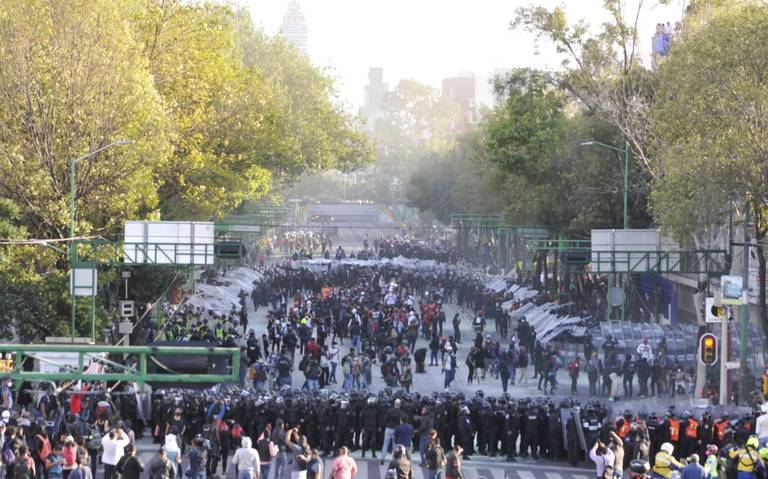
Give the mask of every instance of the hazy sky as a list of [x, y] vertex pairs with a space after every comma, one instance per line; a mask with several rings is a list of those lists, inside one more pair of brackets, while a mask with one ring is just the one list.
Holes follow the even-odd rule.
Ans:
[[[585, 18], [594, 26], [607, 19], [600, 0], [299, 0], [309, 28], [309, 54], [314, 64], [333, 68], [342, 101], [355, 109], [362, 104], [369, 66], [383, 67], [385, 80], [392, 88], [402, 78], [411, 78], [439, 87], [443, 77], [456, 76], [459, 71], [470, 71], [479, 77], [489, 76], [496, 68], [526, 66], [555, 68], [560, 64], [560, 59], [549, 44], [541, 43], [540, 55], [535, 55], [533, 38], [525, 33], [509, 30], [509, 24], [517, 7], [535, 4], [549, 7], [564, 5], [571, 19]], [[640, 22], [641, 46], [643, 55], [649, 58], [650, 38], [657, 22], [679, 21], [684, 0], [673, 0], [669, 6], [657, 6], [658, 0], [646, 0]], [[283, 14], [287, 11], [288, 0], [238, 0], [251, 9], [255, 23], [271, 33], [276, 33], [281, 26]], [[638, 0], [627, 0], [630, 7], [636, 8]]]

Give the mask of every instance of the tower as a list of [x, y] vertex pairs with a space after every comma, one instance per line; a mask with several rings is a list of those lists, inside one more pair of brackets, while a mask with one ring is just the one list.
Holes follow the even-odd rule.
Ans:
[[293, 0], [288, 4], [288, 10], [283, 17], [283, 24], [282, 29], [283, 35], [288, 42], [292, 44], [302, 53], [306, 55], [308, 52], [307, 48], [308, 44], [308, 28], [306, 24], [306, 18], [301, 10], [301, 6], [297, 1]]

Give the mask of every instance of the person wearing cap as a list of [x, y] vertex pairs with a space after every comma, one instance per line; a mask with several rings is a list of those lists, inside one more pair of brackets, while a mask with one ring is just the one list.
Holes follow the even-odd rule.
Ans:
[[[707, 457], [704, 465], [705, 477], [707, 479], [717, 479], [719, 475], [719, 468], [718, 447], [713, 444], [707, 445], [706, 454]], [[762, 459], [764, 460], [768, 459], [768, 457]]]

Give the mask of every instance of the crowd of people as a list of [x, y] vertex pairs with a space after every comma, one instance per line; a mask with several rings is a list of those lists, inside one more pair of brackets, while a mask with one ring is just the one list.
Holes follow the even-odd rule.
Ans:
[[[286, 479], [290, 471], [304, 473], [298, 477], [322, 478], [322, 457], [335, 455], [340, 469], [355, 470], [354, 461], [348, 454], [359, 450], [361, 456], [377, 459], [399, 476], [419, 465], [436, 477], [476, 455], [500, 456], [511, 462], [524, 458], [567, 461], [570, 466], [584, 465], [590, 459], [598, 463], [598, 475], [609, 466], [613, 477], [620, 477], [633, 460], [650, 461], [657, 477], [672, 478], [671, 472], [702, 460], [708, 477], [730, 476], [731, 472], [759, 474], [768, 455], [768, 407], [739, 415], [679, 412], [672, 406], [662, 415], [643, 408], [614, 415], [597, 399], [582, 403], [570, 397], [555, 402], [552, 397], [516, 398], [506, 394], [492, 398], [479, 391], [470, 398], [461, 393], [436, 392], [431, 395], [388, 389], [376, 393], [354, 390], [340, 394], [283, 387], [277, 394], [238, 389], [219, 394], [157, 390], [152, 393], [146, 418], [137, 412], [136, 394], [107, 395], [98, 390], [45, 388], [34, 393], [22, 389], [16, 406], [5, 382], [1, 393], [4, 411], [0, 423], [0, 459], [7, 478], [91, 479], [100, 467], [106, 479], [138, 479], [145, 470], [150, 478], [173, 479], [178, 477], [201, 478], [222, 476], [235, 467], [238, 479], [268, 479], [272, 468], [276, 479]], [[136, 454], [136, 441], [150, 435], [161, 448], [146, 465]], [[752, 479], [755, 475], [739, 474], [732, 477]]]
[[[138, 479], [143, 473], [153, 479], [222, 477], [233, 467], [239, 479], [287, 479], [323, 479], [323, 456], [336, 456], [329, 475], [336, 479], [351, 479], [357, 471], [352, 451], [388, 464], [388, 479], [411, 479], [417, 464], [425, 468], [430, 478], [460, 478], [462, 463], [476, 455], [499, 456], [510, 462], [524, 458], [566, 461], [573, 466], [594, 461], [598, 478], [620, 477], [634, 460], [651, 462], [654, 476], [671, 479], [673, 470], [688, 470], [684, 479], [700, 479], [691, 472], [699, 462], [707, 478], [754, 479], [768, 453], [768, 415], [764, 409], [738, 415], [680, 412], [673, 407], [661, 414], [643, 409], [616, 414], [600, 399], [616, 399], [623, 385], [624, 396], [633, 397], [635, 382], [640, 396], [676, 392], [679, 376], [661, 374], [666, 343], [652, 344], [646, 340], [620, 362], [617, 343], [611, 336], [601, 345], [602, 357], [590, 340], [584, 343], [584, 355], [567, 360], [556, 345], [538, 343], [535, 331], [523, 318], [514, 324], [501, 303], [511, 304], [511, 311], [525, 304], [506, 289], [497, 292], [485, 288], [482, 274], [450, 268], [412, 269], [388, 264], [309, 268], [299, 262], [266, 268], [250, 293], [241, 290], [237, 303], [227, 315], [187, 305], [164, 313], [170, 318], [147, 339], [192, 340], [242, 348], [241, 384], [204, 391], [156, 390], [148, 397], [124, 385], [109, 395], [96, 385], [66, 384], [32, 390], [28, 383], [14, 396], [9, 381], [1, 384], [0, 459], [8, 479], [91, 479], [101, 466], [105, 479]], [[411, 254], [426, 259], [442, 259], [439, 244], [389, 238], [368, 245], [380, 256]], [[578, 393], [578, 375], [587, 373], [592, 398], [581, 402], [573, 396], [556, 400], [559, 369], [569, 372], [572, 394]], [[481, 391], [467, 395], [454, 387], [459, 369], [466, 367], [466, 383], [498, 379], [504, 393], [495, 396]], [[414, 378], [431, 370], [441, 373], [443, 389], [424, 394], [413, 389]], [[157, 454], [145, 465], [136, 454], [136, 441], [149, 435], [158, 446]], [[530, 366], [542, 397], [517, 397], [510, 385], [527, 383]], [[265, 329], [248, 331], [248, 309], [268, 309]], [[448, 302], [467, 313], [464, 317], [446, 312]], [[466, 356], [458, 358], [459, 344], [470, 343]], [[382, 378], [385, 386], [374, 388], [375, 378]], [[541, 296], [524, 301], [546, 301]]]

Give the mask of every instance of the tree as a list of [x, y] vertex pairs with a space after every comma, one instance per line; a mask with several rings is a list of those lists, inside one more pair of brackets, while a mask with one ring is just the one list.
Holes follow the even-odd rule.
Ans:
[[[765, 107], [768, 102], [768, 7], [747, 2], [724, 2], [716, 8], [704, 9], [687, 19], [683, 34], [660, 69], [660, 86], [653, 109], [654, 150], [664, 175], [654, 183], [652, 201], [654, 213], [663, 226], [685, 241], [692, 238], [696, 245], [705, 244], [707, 236], [718, 233], [719, 225], [727, 224], [729, 212], [735, 209], [743, 215], [746, 206], [755, 218], [754, 237], [760, 245], [768, 229], [766, 214], [768, 201], [768, 112]], [[759, 291], [760, 317], [764, 331], [768, 332], [765, 282], [761, 280]], [[758, 246], [757, 251], [760, 277], [764, 277], [766, 269], [765, 250]], [[707, 15], [705, 21], [698, 15]]]
[[501, 195], [495, 194], [493, 171], [493, 167], [487, 159], [481, 131], [471, 131], [459, 139], [452, 149], [443, 154], [433, 153], [423, 157], [406, 185], [406, 196], [409, 205], [423, 211], [430, 211], [436, 219], [448, 224], [452, 213], [485, 213], [498, 211], [501, 207]]
[[118, 139], [127, 138], [136, 142], [129, 147], [109, 149], [79, 164], [76, 183], [79, 231], [85, 234], [110, 230], [123, 219], [156, 206], [158, 201], [151, 175], [167, 156], [166, 122], [161, 100], [155, 91], [140, 47], [134, 40], [121, 3], [103, 0], [62, 2], [1, 0], [0, 5], [0, 112], [0, 195], [11, 199], [23, 209], [25, 223], [37, 237], [65, 237], [68, 223], [69, 160]]
[[237, 42], [245, 66], [259, 72], [272, 87], [272, 96], [276, 105], [273, 125], [275, 132], [264, 146], [271, 153], [265, 156], [266, 163], [276, 180], [283, 182], [293, 181], [301, 175], [336, 169], [347, 172], [369, 163], [372, 159], [372, 150], [363, 131], [361, 120], [346, 113], [334, 99], [337, 95], [333, 81], [328, 73], [312, 65], [307, 58], [281, 36], [270, 37], [254, 29], [249, 11], [241, 9], [236, 11], [233, 20], [237, 34]]
[[[643, 67], [638, 50], [637, 24], [647, 0], [637, 1], [637, 10], [628, 16], [625, 3], [620, 0], [604, 0], [605, 10], [609, 13], [611, 20], [601, 25], [597, 33], [591, 33], [588, 24], [582, 20], [570, 24], [562, 7], [550, 9], [535, 6], [518, 9], [516, 17], [511, 24], [512, 28], [519, 28], [533, 33], [537, 39], [545, 38], [554, 44], [557, 52], [563, 55], [563, 70], [553, 78], [558, 85], [596, 114], [615, 127], [630, 144], [634, 155], [643, 163], [650, 174], [655, 174], [655, 166], [646, 151], [649, 140], [650, 121], [648, 117], [648, 110], [654, 94], [653, 74]], [[647, 181], [641, 181], [639, 185], [647, 192]]]
[[[385, 96], [382, 107], [381, 115], [374, 126], [373, 136], [376, 143], [376, 152], [375, 177], [384, 178], [383, 184], [393, 185], [405, 185], [417, 162], [418, 157], [433, 151], [444, 152], [448, 150], [453, 140], [452, 126], [458, 121], [459, 107], [453, 100], [440, 94], [439, 90], [412, 80], [402, 80], [396, 88]], [[394, 201], [398, 196], [389, 189], [379, 193], [384, 197]], [[395, 186], [395, 193], [401, 188]]]

